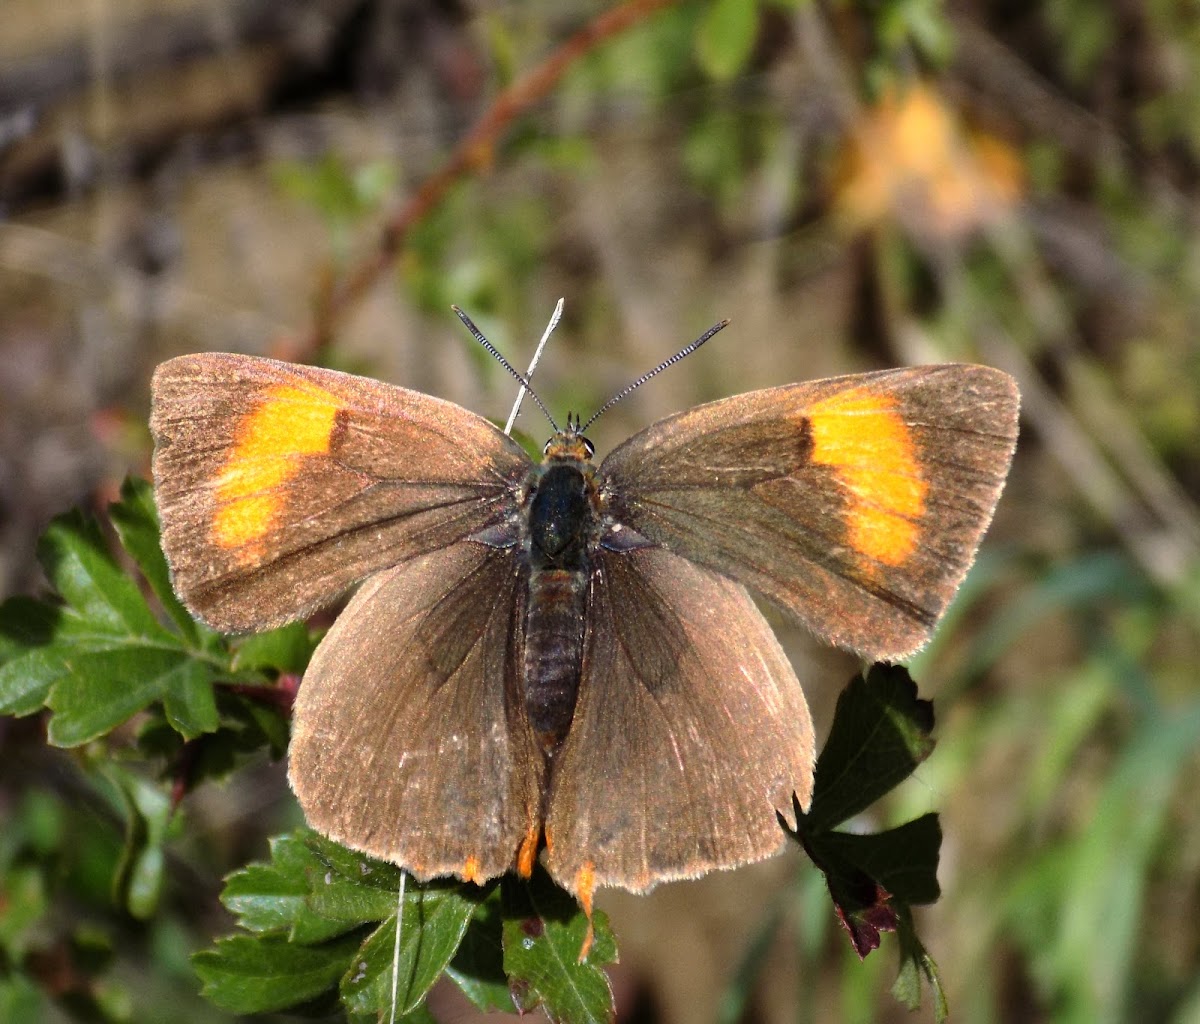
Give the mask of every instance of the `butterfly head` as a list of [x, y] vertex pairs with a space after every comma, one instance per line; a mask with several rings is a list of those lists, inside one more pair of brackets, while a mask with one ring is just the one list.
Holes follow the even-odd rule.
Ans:
[[583, 434], [580, 418], [574, 413], [568, 415], [566, 428], [558, 431], [546, 443], [543, 450], [545, 460], [571, 460], [581, 462], [590, 462], [595, 453], [594, 444]]

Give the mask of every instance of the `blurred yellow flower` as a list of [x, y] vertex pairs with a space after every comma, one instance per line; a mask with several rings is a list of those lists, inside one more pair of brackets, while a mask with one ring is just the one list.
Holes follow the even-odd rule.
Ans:
[[925, 85], [913, 85], [901, 97], [889, 93], [854, 126], [841, 160], [836, 192], [838, 211], [856, 226], [893, 217], [917, 238], [957, 239], [1006, 215], [1020, 199], [1024, 189], [1023, 167], [1015, 150], [999, 139], [966, 129], [937, 92]]

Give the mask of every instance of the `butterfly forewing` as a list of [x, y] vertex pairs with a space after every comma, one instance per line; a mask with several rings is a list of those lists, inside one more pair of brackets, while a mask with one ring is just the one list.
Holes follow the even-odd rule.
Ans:
[[524, 713], [519, 683], [525, 603], [514, 551], [467, 542], [409, 560], [365, 582], [321, 643], [309, 666], [295, 708], [288, 775], [310, 825], [349, 847], [400, 864], [423, 878], [451, 874], [478, 882], [512, 869], [523, 844], [532, 857], [540, 832], [542, 761]]
[[615, 449], [599, 467], [605, 513], [654, 542], [743, 583], [784, 608], [827, 640], [875, 659], [902, 658], [922, 645], [965, 575], [1000, 494], [1016, 440], [1018, 397], [1014, 381], [1002, 372], [979, 366], [943, 365], [857, 375], [757, 391], [714, 402], [658, 422]]
[[783, 839], [774, 811], [791, 812], [793, 791], [806, 807], [811, 793], [814, 743], [808, 707], [791, 666], [762, 615], [741, 586], [658, 548], [647, 547], [623, 553], [599, 550], [591, 578], [582, 675], [574, 719], [553, 771], [546, 828], [549, 869], [560, 883], [577, 893], [594, 883], [641, 891], [659, 882], [759, 860], [778, 850]]
[[514, 442], [481, 417], [448, 402], [408, 390], [338, 372], [231, 354], [202, 354], [176, 358], [158, 367], [153, 385], [154, 476], [166, 550], [177, 591], [192, 610], [216, 628], [231, 631], [267, 628], [302, 616], [331, 601], [354, 582], [416, 554], [444, 547], [499, 521], [514, 511], [513, 494], [529, 468], [529, 460]]

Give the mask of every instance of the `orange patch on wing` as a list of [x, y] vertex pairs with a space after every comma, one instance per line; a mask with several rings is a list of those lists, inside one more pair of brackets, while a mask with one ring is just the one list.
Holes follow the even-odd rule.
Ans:
[[519, 875], [524, 878], [530, 878], [536, 863], [540, 833], [538, 825], [534, 823], [527, 832], [519, 847], [516, 860], [516, 868]]
[[593, 914], [593, 898], [596, 885], [594, 863], [590, 861], [585, 861], [577, 872], [575, 877], [574, 884], [576, 896], [585, 913], [588, 923], [585, 935], [578, 958], [581, 964], [586, 958], [592, 945], [594, 937], [594, 932], [592, 920]]
[[210, 530], [214, 543], [225, 549], [244, 548], [246, 561], [258, 556], [261, 539], [271, 531], [283, 507], [282, 488], [302, 470], [304, 457], [328, 453], [340, 403], [338, 399], [319, 388], [278, 385], [266, 390], [259, 406], [240, 421], [235, 444], [216, 480], [215, 495], [217, 505]]
[[923, 477], [912, 435], [889, 396], [858, 387], [838, 394], [813, 405], [808, 411], [813, 440], [812, 462], [832, 467], [850, 499], [847, 511], [849, 544], [864, 558], [890, 565], [901, 565], [919, 544], [920, 528], [915, 521], [923, 514], [928, 486]]
[[481, 874], [481, 864], [478, 857], [472, 855], [467, 858], [461, 872], [461, 877], [466, 881], [475, 884], [480, 884], [483, 880]]

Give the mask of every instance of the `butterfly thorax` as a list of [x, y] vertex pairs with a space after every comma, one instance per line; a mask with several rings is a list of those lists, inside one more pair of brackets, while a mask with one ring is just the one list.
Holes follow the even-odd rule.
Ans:
[[536, 472], [527, 509], [529, 585], [525, 629], [524, 680], [526, 710], [545, 756], [551, 759], [567, 735], [575, 709], [581, 671], [590, 558], [589, 552], [600, 532], [592, 467], [584, 450], [551, 452]]

